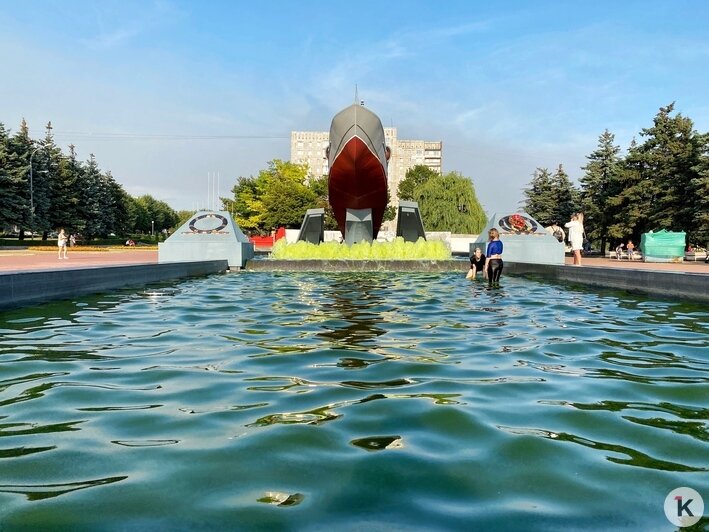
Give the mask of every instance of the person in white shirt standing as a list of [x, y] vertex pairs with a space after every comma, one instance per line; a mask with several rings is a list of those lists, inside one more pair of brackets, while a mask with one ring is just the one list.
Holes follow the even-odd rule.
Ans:
[[571, 216], [571, 220], [565, 224], [565, 227], [569, 229], [568, 236], [569, 234], [569, 240], [574, 256], [573, 264], [577, 266], [581, 266], [581, 252], [583, 245], [583, 237], [584, 233], [583, 220], [583, 213], [577, 213]]
[[64, 229], [61, 229], [58, 235], [57, 246], [58, 244], [58, 259], [67, 259], [67, 244], [68, 238], [65, 233]]

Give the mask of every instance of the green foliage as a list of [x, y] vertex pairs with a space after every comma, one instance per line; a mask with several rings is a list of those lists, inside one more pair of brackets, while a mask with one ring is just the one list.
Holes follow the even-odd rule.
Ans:
[[310, 259], [319, 260], [448, 260], [451, 256], [450, 250], [443, 241], [427, 241], [420, 239], [416, 242], [404, 242], [403, 238], [399, 237], [393, 242], [360, 242], [350, 246], [334, 242], [321, 243], [317, 245], [302, 241], [291, 244], [286, 243], [285, 239], [278, 240], [271, 251], [273, 259], [304, 260]]
[[20, 192], [23, 186], [23, 182], [22, 175], [18, 176], [15, 172], [11, 172], [10, 161], [10, 142], [9, 135], [3, 124], [0, 122], [0, 228], [10, 226], [19, 222], [23, 217], [23, 211], [25, 207], [25, 203]]
[[424, 165], [417, 165], [407, 170], [407, 171], [404, 179], [399, 183], [397, 194], [398, 193], [399, 200], [414, 201], [416, 196], [415, 190], [431, 179], [440, 175], [437, 172]]
[[156, 199], [149, 195], [144, 195], [137, 198], [134, 205], [136, 218], [135, 225], [135, 230], [145, 233], [150, 233], [152, 232], [159, 233], [166, 229], [174, 228], [178, 221], [177, 213], [166, 203]]
[[589, 240], [596, 242], [600, 241], [600, 249], [605, 252], [609, 226], [611, 222], [611, 198], [619, 192], [617, 185], [619, 176], [622, 169], [619, 155], [620, 149], [614, 142], [615, 138], [613, 134], [606, 130], [599, 136], [597, 149], [586, 157], [590, 161], [584, 168], [585, 174], [580, 181], [582, 189], [581, 196], [582, 210], [585, 216], [584, 223]]
[[276, 159], [268, 163], [268, 168], [260, 171], [256, 177], [240, 177], [232, 190], [235, 199], [224, 199], [225, 207], [235, 214], [237, 224], [244, 230], [266, 234], [276, 227], [299, 228], [307, 209], [320, 207], [326, 209], [326, 229], [336, 229], [336, 224], [328, 202], [327, 177], [315, 178], [307, 181], [307, 166]]
[[314, 206], [310, 208], [322, 208], [325, 210], [324, 225], [324, 230], [337, 230], [338, 226], [331, 207], [329, 203], [328, 178], [327, 174], [322, 176], [311, 178], [307, 184], [314, 194], [316, 198]]
[[667, 230], [687, 233], [687, 243], [706, 246], [709, 242], [709, 133], [699, 134], [690, 119], [674, 112], [674, 103], [660, 109], [653, 121], [653, 126], [640, 131], [643, 142], [639, 145], [634, 138], [624, 157], [619, 156], [620, 148], [614, 144], [614, 136], [607, 130], [599, 136], [597, 148], [589, 155], [581, 185], [580, 198], [561, 166], [553, 176], [545, 168], [537, 168], [525, 193], [524, 209], [546, 226], [553, 221], [561, 222], [568, 218], [568, 213], [580, 210], [585, 213], [584, 228], [592, 241], [600, 241], [601, 249], [605, 250], [607, 239], [615, 242], [628, 239], [639, 241], [642, 234], [651, 231]]
[[526, 198], [523, 204], [524, 210], [543, 225], [547, 226], [555, 223], [563, 223], [568, 220], [573, 213], [579, 211], [579, 193], [571, 182], [561, 163], [553, 175], [545, 168], [537, 168], [528, 187], [524, 192]]
[[460, 234], [477, 234], [484, 228], [487, 218], [481, 205], [476, 196], [472, 181], [457, 172], [450, 172], [444, 175], [435, 174], [429, 179], [415, 189], [414, 198], [418, 202], [421, 215], [425, 225], [425, 229], [429, 231], [447, 231]]
[[264, 181], [265, 185], [261, 199], [264, 211], [262, 221], [265, 229], [269, 231], [283, 225], [288, 228], [298, 228], [301, 224], [306, 211], [316, 204], [316, 194], [305, 183], [307, 175], [307, 166], [278, 160], [274, 160], [270, 165], [269, 169], [264, 175]]
[[[41, 231], [46, 241], [49, 231], [64, 228], [68, 233], [81, 232], [86, 239], [108, 235], [112, 233], [125, 234], [136, 230], [150, 232], [150, 221], [155, 220], [155, 230], [170, 229], [177, 219], [173, 210], [164, 202], [136, 200], [126, 193], [109, 172], [102, 172], [93, 154], [85, 164], [77, 161], [74, 145], [69, 146], [69, 155], [64, 155], [54, 141], [51, 122], [47, 124], [45, 138], [38, 142], [30, 139], [27, 123], [23, 120], [17, 133], [11, 136], [0, 122], [0, 230], [19, 228], [21, 240], [26, 230]], [[140, 229], [135, 225], [139, 217], [142, 223]]]
[[194, 213], [194, 211], [190, 210], [181, 210], [176, 212], [177, 222], [176, 220], [175, 226], [176, 228], [191, 220]]

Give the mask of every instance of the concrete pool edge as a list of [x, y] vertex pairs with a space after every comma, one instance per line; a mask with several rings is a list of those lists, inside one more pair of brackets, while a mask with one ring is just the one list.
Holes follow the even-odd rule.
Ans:
[[6, 310], [33, 305], [55, 300], [68, 299], [78, 295], [104, 292], [120, 288], [145, 285], [150, 283], [190, 277], [204, 276], [228, 271], [227, 260], [204, 261], [106, 266], [98, 266], [83, 268], [23, 271], [0, 272], [0, 310]]
[[679, 299], [705, 303], [709, 303], [709, 275], [704, 274], [673, 271], [664, 271], [586, 266], [580, 267], [565, 265], [546, 265], [521, 263], [504, 264], [507, 272], [513, 275], [536, 277], [597, 288], [624, 290], [624, 291], [668, 299]]
[[[528, 276], [588, 286], [595, 288], [615, 289], [665, 298], [674, 298], [709, 303], [709, 275], [676, 271], [664, 271], [641, 269], [590, 266], [578, 267], [567, 265], [553, 265], [505, 262], [503, 275]], [[377, 261], [371, 260], [282, 260], [266, 259], [248, 261], [243, 272], [256, 271], [287, 272], [458, 272], [462, 275], [467, 271], [469, 263], [463, 260], [446, 260], [442, 261], [416, 260]]]

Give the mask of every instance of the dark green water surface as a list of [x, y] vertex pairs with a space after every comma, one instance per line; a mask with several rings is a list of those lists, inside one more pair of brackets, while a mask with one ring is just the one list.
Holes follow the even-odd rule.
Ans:
[[709, 307], [656, 301], [614, 292], [597, 293], [506, 277], [502, 289], [492, 290], [453, 274], [286, 274], [253, 272], [218, 276], [0, 313], [0, 530], [675, 530], [663, 513], [664, 496], [681, 485], [695, 488], [709, 503]]

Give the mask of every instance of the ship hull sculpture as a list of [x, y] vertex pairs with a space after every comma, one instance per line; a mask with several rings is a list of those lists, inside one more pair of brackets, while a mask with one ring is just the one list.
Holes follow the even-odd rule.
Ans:
[[348, 209], [354, 211], [364, 211], [371, 208], [372, 237], [376, 239], [381, 226], [388, 199], [388, 184], [387, 180], [390, 149], [386, 146], [383, 126], [378, 116], [362, 105], [355, 103], [336, 114], [331, 123], [329, 143], [326, 153], [330, 170], [328, 182], [329, 202], [340, 230], [346, 238]]
[[[371, 242], [377, 238], [388, 203], [388, 163], [391, 152], [385, 143], [384, 129], [378, 116], [361, 104], [355, 103], [336, 114], [331, 123], [328, 146], [326, 152], [329, 167], [328, 184], [329, 202], [344, 242], [349, 245], [362, 241]], [[417, 203], [401, 201], [398, 208], [396, 234], [406, 241], [415, 241], [420, 238], [426, 239]], [[316, 244], [323, 241], [324, 209], [308, 209], [303, 220], [298, 239]]]

